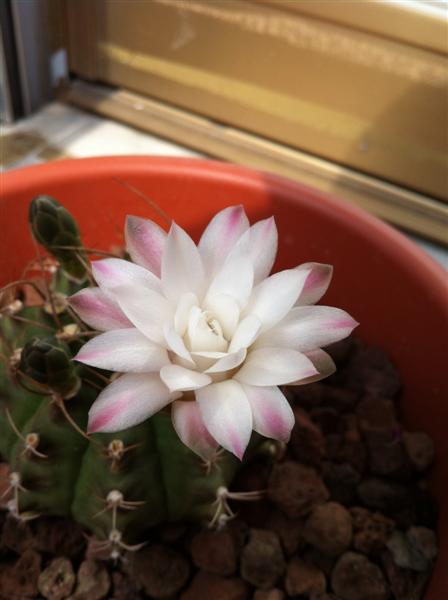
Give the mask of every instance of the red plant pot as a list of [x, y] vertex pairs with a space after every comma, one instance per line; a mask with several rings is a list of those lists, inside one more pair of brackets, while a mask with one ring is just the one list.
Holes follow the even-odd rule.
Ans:
[[276, 270], [309, 261], [332, 263], [335, 268], [334, 280], [324, 302], [348, 310], [361, 324], [357, 331], [367, 342], [381, 346], [390, 354], [404, 380], [402, 407], [407, 428], [429, 432], [436, 445], [437, 461], [432, 478], [433, 491], [441, 509], [439, 528], [440, 553], [427, 595], [427, 600], [439, 600], [447, 596], [448, 584], [448, 446], [448, 378], [446, 372], [446, 349], [448, 338], [448, 288], [444, 271], [417, 247], [396, 231], [364, 212], [302, 185], [275, 176], [217, 162], [168, 158], [114, 157], [55, 162], [2, 174], [0, 213], [0, 285], [19, 278], [25, 265], [35, 255], [27, 224], [28, 202], [37, 194], [49, 194], [63, 203], [80, 222], [86, 246], [105, 248], [123, 241], [123, 225], [126, 214], [146, 216], [164, 225], [163, 220], [139, 192], [156, 202], [172, 218], [196, 237], [213, 214], [227, 205], [243, 203], [251, 221], [275, 214], [280, 238]]

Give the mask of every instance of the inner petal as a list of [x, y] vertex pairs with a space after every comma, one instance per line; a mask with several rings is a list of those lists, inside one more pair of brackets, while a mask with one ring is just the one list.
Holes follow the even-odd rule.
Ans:
[[226, 352], [228, 348], [228, 341], [224, 336], [222, 327], [218, 319], [214, 317], [210, 312], [201, 310], [198, 306], [193, 306], [190, 311], [189, 321], [185, 338], [185, 343], [189, 350], [195, 352]]

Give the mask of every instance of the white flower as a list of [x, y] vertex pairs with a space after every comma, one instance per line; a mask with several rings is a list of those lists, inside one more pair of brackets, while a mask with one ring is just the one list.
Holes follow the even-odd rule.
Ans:
[[269, 276], [277, 251], [277, 231], [273, 218], [259, 221], [251, 227], [242, 207], [229, 207], [217, 214], [206, 228], [197, 247], [183, 229], [174, 223], [167, 235], [156, 223], [136, 217], [128, 217], [126, 225], [127, 249], [133, 262], [112, 258], [93, 262], [92, 270], [99, 287], [83, 289], [71, 298], [71, 305], [89, 326], [104, 332], [85, 344], [76, 359], [94, 367], [124, 373], [100, 393], [89, 413], [89, 432], [113, 432], [138, 424], [170, 404], [173, 424], [181, 440], [196, 453], [207, 459], [220, 445], [242, 459], [253, 429], [266, 437], [287, 441], [294, 423], [292, 410], [278, 386], [284, 384], [301, 384], [321, 379], [334, 371], [333, 360], [320, 348], [347, 336], [357, 324], [346, 312], [336, 308], [312, 305], [325, 293], [332, 275], [332, 267], [316, 263], [308, 263]]

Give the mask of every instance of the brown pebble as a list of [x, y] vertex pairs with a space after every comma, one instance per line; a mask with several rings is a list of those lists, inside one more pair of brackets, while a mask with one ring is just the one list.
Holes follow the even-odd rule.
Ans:
[[92, 560], [88, 560], [81, 563], [80, 567], [77, 574], [77, 583], [74, 594], [68, 600], [101, 600], [107, 597], [110, 587], [110, 579], [109, 574], [105, 566], [98, 562]]
[[425, 432], [403, 432], [403, 442], [408, 456], [412, 464], [417, 471], [422, 472], [429, 468], [434, 459], [434, 444], [430, 437]]
[[241, 574], [244, 580], [258, 588], [267, 589], [274, 587], [279, 578], [281, 577], [285, 569], [285, 562], [282, 550], [278, 536], [272, 531], [257, 529], [252, 529], [249, 536], [249, 540], [243, 550], [241, 560]]
[[363, 555], [353, 552], [347, 552], [340, 557], [334, 568], [331, 579], [332, 587], [337, 596], [344, 600], [387, 600], [389, 594], [384, 576], [378, 566]]
[[78, 525], [71, 520], [62, 518], [48, 517], [41, 517], [33, 522], [33, 527], [36, 543], [36, 549], [40, 552], [54, 556], [64, 556], [70, 558], [76, 558], [83, 552], [86, 546], [86, 540], [82, 530]]
[[368, 453], [369, 469], [372, 474], [388, 477], [401, 477], [409, 474], [409, 460], [405, 452], [404, 446], [400, 438], [392, 430], [383, 430], [379, 436], [377, 431], [374, 435], [366, 434], [366, 440]]
[[303, 519], [290, 519], [281, 512], [274, 509], [267, 522], [267, 527], [278, 535], [284, 551], [287, 556], [290, 556], [296, 552], [300, 545], [303, 545], [304, 541], [302, 534], [304, 523]]
[[28, 598], [34, 598], [38, 593], [38, 581], [41, 570], [41, 555], [31, 549], [27, 549], [13, 565], [9, 566], [1, 572], [0, 579], [0, 589], [5, 598], [12, 599], [19, 598], [25, 600]]
[[234, 539], [229, 531], [202, 531], [194, 536], [191, 543], [191, 552], [193, 561], [196, 566], [205, 571], [219, 575], [228, 576], [235, 573], [237, 566], [237, 556]]
[[318, 594], [324, 593], [326, 589], [326, 579], [324, 573], [315, 566], [307, 563], [295, 556], [288, 564], [285, 581], [285, 587], [286, 591], [289, 596], [297, 596], [301, 595], [314, 597]]
[[116, 570], [112, 571], [112, 582], [113, 594], [110, 600], [143, 600], [142, 594], [136, 589], [135, 582], [126, 575]]
[[392, 401], [384, 398], [373, 397], [366, 397], [360, 401], [356, 409], [356, 413], [358, 417], [361, 430], [378, 429], [390, 429], [397, 426], [395, 408]]
[[284, 393], [293, 405], [297, 405], [307, 409], [315, 408], [321, 403], [324, 397], [325, 387], [320, 382], [301, 386], [285, 386]]
[[313, 466], [320, 466], [323, 455], [324, 455], [325, 445], [324, 439], [321, 431], [317, 425], [313, 423], [307, 414], [303, 409], [296, 407], [294, 410], [295, 424], [291, 434], [290, 444], [290, 448], [295, 458], [302, 463]]
[[272, 588], [268, 590], [256, 590], [253, 596], [252, 600], [284, 600], [285, 596], [284, 592], [277, 588]]
[[328, 489], [333, 500], [341, 504], [347, 505], [353, 503], [356, 497], [356, 489], [361, 480], [361, 475], [351, 464], [346, 462], [342, 463], [335, 463], [327, 461], [323, 463], [323, 469], [322, 473], [324, 482]]
[[353, 507], [350, 510], [354, 531], [353, 542], [353, 547], [357, 550], [366, 554], [377, 553], [385, 548], [386, 542], [394, 527], [394, 521], [377, 512], [373, 512], [361, 507]]
[[341, 554], [350, 547], [352, 536], [352, 522], [350, 514], [346, 508], [339, 504], [334, 502], [327, 503], [314, 507], [311, 513], [305, 523], [303, 535], [307, 542], [325, 554], [332, 556], [337, 556]]
[[169, 597], [178, 594], [187, 582], [190, 572], [190, 565], [183, 555], [169, 547], [159, 544], [155, 544], [144, 548], [135, 555], [132, 567], [132, 571], [136, 579], [142, 586], [146, 594], [156, 599]]
[[325, 502], [329, 497], [329, 493], [321, 478], [314, 469], [291, 461], [288, 461], [283, 463], [274, 465], [269, 481], [268, 490], [268, 498], [288, 517], [292, 519], [297, 519], [307, 514], [317, 504]]
[[180, 600], [248, 600], [250, 596], [250, 587], [242, 580], [235, 577], [227, 578], [202, 571], [199, 571], [193, 579], [187, 590], [180, 595]]
[[328, 385], [325, 388], [323, 404], [327, 407], [334, 409], [340, 413], [350, 411], [354, 409], [358, 401], [359, 397], [357, 393], [350, 389], [339, 387], [332, 387]]
[[34, 549], [36, 540], [33, 535], [29, 524], [15, 518], [10, 514], [8, 514], [3, 525], [0, 538], [0, 549], [10, 550], [16, 554], [21, 555], [28, 549]]
[[71, 593], [75, 583], [75, 576], [71, 562], [66, 558], [60, 557], [52, 560], [50, 563], [41, 573], [38, 580], [38, 589], [42, 596], [49, 600], [61, 600], [67, 597]]
[[385, 481], [381, 479], [372, 477], [364, 480], [359, 484], [357, 489], [359, 497], [365, 505], [371, 508], [388, 511], [397, 511], [409, 506], [413, 500], [413, 495], [411, 491], [403, 485], [392, 482]]

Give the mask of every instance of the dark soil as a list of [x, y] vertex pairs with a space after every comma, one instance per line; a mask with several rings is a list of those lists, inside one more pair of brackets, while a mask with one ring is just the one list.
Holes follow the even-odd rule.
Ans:
[[151, 532], [150, 541], [141, 551], [126, 554], [117, 565], [94, 554], [79, 526], [63, 519], [43, 518], [21, 524], [5, 512], [0, 512], [0, 600], [25, 600], [42, 597], [51, 600], [138, 600], [142, 599], [221, 600], [393, 600], [416, 600], [422, 598], [436, 555], [436, 507], [427, 490], [425, 475], [433, 460], [433, 443], [425, 433], [404, 431], [399, 419], [400, 378], [385, 353], [353, 339], [339, 343], [330, 349], [338, 365], [338, 372], [325, 382], [285, 389], [296, 415], [296, 425], [287, 448], [271, 443], [266, 454], [243, 468], [234, 486], [235, 491], [267, 490], [263, 501], [232, 504], [237, 516], [220, 531], [200, 530], [182, 525], [170, 525]]

